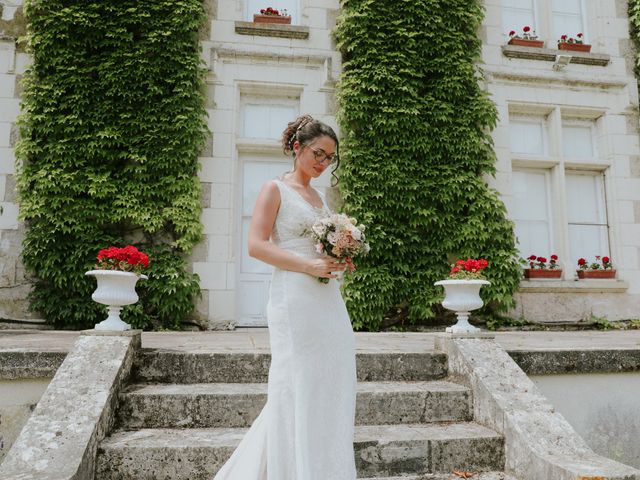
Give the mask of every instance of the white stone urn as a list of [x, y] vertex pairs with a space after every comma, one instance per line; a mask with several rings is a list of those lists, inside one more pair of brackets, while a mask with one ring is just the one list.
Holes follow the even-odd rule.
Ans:
[[490, 285], [489, 281], [477, 279], [471, 280], [463, 280], [454, 279], [438, 281], [433, 285], [443, 286], [445, 290], [445, 297], [442, 303], [443, 307], [456, 313], [458, 322], [454, 325], [446, 328], [446, 332], [453, 333], [470, 333], [479, 332], [480, 329], [469, 324], [468, 319], [471, 311], [482, 307], [484, 303], [480, 296], [480, 290], [483, 285]]
[[131, 272], [127, 272], [116, 270], [93, 270], [86, 272], [86, 275], [96, 277], [97, 283], [97, 288], [92, 295], [92, 300], [108, 306], [108, 317], [103, 321], [94, 326], [96, 330], [111, 330], [119, 331], [130, 330], [131, 326], [123, 321], [120, 317], [120, 312], [123, 306], [133, 304], [137, 302], [139, 298], [135, 290], [135, 285], [139, 279], [148, 279], [147, 275], [139, 275]]

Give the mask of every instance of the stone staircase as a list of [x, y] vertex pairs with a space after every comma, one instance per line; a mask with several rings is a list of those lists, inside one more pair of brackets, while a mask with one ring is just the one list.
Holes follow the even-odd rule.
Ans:
[[[135, 362], [132, 381], [120, 396], [115, 428], [98, 446], [95, 480], [156, 479], [210, 479], [231, 454], [266, 402], [266, 384], [270, 358], [268, 354], [238, 353], [194, 353], [143, 349]], [[357, 357], [358, 377], [356, 416], [355, 455], [359, 478], [382, 480], [452, 480], [460, 477], [453, 474], [454, 470], [474, 472], [474, 480], [514, 479], [501, 472], [504, 465], [504, 439], [492, 430], [473, 422], [472, 392], [467, 388], [447, 380], [447, 356], [438, 352], [406, 353], [378, 353], [359, 353]]]

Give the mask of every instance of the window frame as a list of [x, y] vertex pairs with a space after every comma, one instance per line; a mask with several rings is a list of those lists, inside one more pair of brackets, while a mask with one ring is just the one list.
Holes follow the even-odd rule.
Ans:
[[[503, 26], [504, 33], [508, 35], [509, 30], [514, 30], [518, 34], [522, 34], [522, 29], [524, 25], [516, 25], [514, 26], [504, 25], [504, 12], [506, 8], [514, 10], [514, 7], [505, 7], [504, 2], [506, 0], [501, 0], [500, 3], [501, 18], [501, 22]], [[538, 27], [539, 23], [539, 8], [538, 6], [539, 0], [532, 0], [532, 8], [533, 24], [529, 25], [534, 32], [537, 32]]]
[[[547, 240], [551, 250], [554, 250], [556, 241], [555, 224], [555, 220], [552, 208], [552, 176], [553, 172], [551, 168], [547, 168], [541, 167], [537, 168], [533, 167], [517, 167], [511, 170], [524, 173], [540, 173], [544, 174], [546, 205], [546, 209], [548, 232], [548, 236]], [[542, 256], [549, 255], [553, 252], [521, 252], [522, 258], [526, 258], [529, 254], [534, 254]], [[513, 222], [517, 223], [517, 218], [512, 218]]]
[[[554, 14], [552, 2], [547, 0], [533, 0], [533, 13], [534, 25], [530, 25], [540, 40], [544, 40], [548, 48], [555, 48], [556, 42], [560, 39], [554, 37]], [[583, 39], [584, 43], [593, 43], [589, 32], [590, 18], [588, 4], [585, 0], [579, 0], [580, 4], [581, 14], [580, 18], [582, 26], [582, 32], [562, 32], [572, 36], [578, 33], [583, 33]], [[501, 12], [500, 21], [505, 38], [508, 38], [508, 34], [510, 30], [515, 30], [517, 34], [521, 34], [522, 26], [505, 25], [504, 18], [504, 13], [505, 9], [513, 7], [506, 7], [501, 0], [499, 7]]]
[[[509, 118], [507, 128], [514, 121], [525, 121], [540, 122], [546, 127], [548, 156], [513, 153], [509, 148], [511, 172], [531, 170], [548, 172], [547, 195], [549, 203], [547, 208], [551, 209], [550, 222], [551, 247], [557, 251], [551, 252], [530, 252], [544, 256], [555, 253], [560, 256], [564, 280], [574, 280], [576, 276], [572, 258], [571, 238], [569, 234], [568, 189], [566, 175], [580, 174], [601, 177], [604, 224], [598, 223], [592, 225], [606, 228], [606, 238], [608, 251], [599, 254], [615, 256], [615, 248], [613, 220], [611, 214], [613, 195], [608, 177], [610, 165], [607, 158], [608, 144], [602, 142], [607, 123], [605, 110], [582, 110], [576, 107], [509, 104]], [[590, 126], [591, 132], [593, 158], [564, 158], [563, 126]]]

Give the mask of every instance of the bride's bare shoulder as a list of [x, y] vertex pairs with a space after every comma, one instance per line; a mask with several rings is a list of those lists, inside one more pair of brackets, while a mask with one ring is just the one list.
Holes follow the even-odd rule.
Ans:
[[279, 205], [281, 196], [280, 192], [280, 188], [276, 180], [269, 180], [263, 184], [258, 197], [258, 202], [262, 202], [266, 203]]

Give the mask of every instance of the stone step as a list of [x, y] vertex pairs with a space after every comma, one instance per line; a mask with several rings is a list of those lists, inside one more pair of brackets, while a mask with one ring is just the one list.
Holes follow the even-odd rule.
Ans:
[[[134, 364], [134, 379], [139, 382], [160, 383], [259, 383], [267, 381], [270, 359], [269, 353], [193, 352], [153, 349], [143, 349]], [[442, 379], [447, 376], [447, 363], [445, 354], [433, 351], [414, 353], [388, 352], [377, 353], [361, 352], [356, 355], [358, 381], [422, 381]]]
[[[379, 477], [408, 474], [445, 473], [450, 474], [454, 469], [477, 472], [502, 470], [504, 466], [504, 447], [502, 437], [492, 430], [474, 423], [452, 423], [448, 424], [426, 424], [371, 426], [357, 426], [354, 444], [358, 477]], [[210, 428], [206, 429], [146, 429], [117, 432], [102, 441], [98, 449], [95, 480], [171, 479], [176, 480], [209, 480], [228, 458], [247, 430], [243, 428]]]
[[[360, 480], [460, 480], [463, 476], [452, 474], [427, 474], [423, 475], [415, 475], [387, 477], [374, 477], [363, 479], [357, 479]], [[473, 480], [517, 480], [516, 478], [502, 472], [468, 472], [473, 474], [470, 478]]]
[[[221, 427], [247, 427], [251, 425], [265, 404], [267, 396], [267, 384], [261, 383], [179, 384], [132, 385], [121, 397], [118, 412], [118, 425], [120, 429], [132, 430], [142, 428], [186, 428]], [[438, 422], [449, 421], [468, 421], [472, 419], [472, 396], [469, 388], [446, 381], [429, 381], [425, 382], [359, 382], [357, 386], [356, 425], [367, 425]]]

